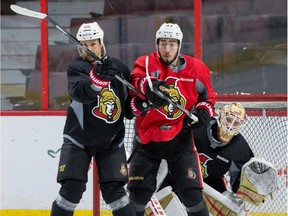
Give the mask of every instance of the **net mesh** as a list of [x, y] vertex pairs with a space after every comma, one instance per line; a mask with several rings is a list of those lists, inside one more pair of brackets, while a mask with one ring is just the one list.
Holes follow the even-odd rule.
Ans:
[[[255, 155], [262, 157], [274, 165], [278, 173], [278, 184], [277, 191], [273, 193], [273, 198], [266, 198], [261, 206], [254, 206], [251, 204], [247, 204], [247, 208], [252, 212], [262, 213], [281, 213], [285, 214], [288, 202], [287, 197], [287, 188], [288, 184], [287, 179], [287, 136], [287, 102], [271, 102], [267, 103], [255, 102], [240, 102], [245, 108], [248, 116], [247, 121], [241, 132], [248, 142]], [[132, 153], [132, 142], [134, 135], [134, 120], [125, 120], [126, 131], [125, 140], [124, 140], [127, 153], [128, 156]], [[101, 197], [100, 202], [101, 215], [113, 215]], [[216, 105], [216, 114], [223, 105], [227, 104], [227, 102], [218, 102]]]
[[247, 204], [251, 212], [263, 212], [284, 213], [287, 209], [287, 109], [282, 106], [271, 107], [271, 104], [266, 104], [267, 107], [263, 107], [258, 108], [254, 107], [245, 107], [248, 114], [248, 118], [246, 126], [242, 128], [242, 133], [250, 145], [255, 155], [262, 157], [273, 164], [278, 172], [278, 189], [273, 195], [273, 199], [267, 198], [261, 206], [257, 207], [251, 204]]

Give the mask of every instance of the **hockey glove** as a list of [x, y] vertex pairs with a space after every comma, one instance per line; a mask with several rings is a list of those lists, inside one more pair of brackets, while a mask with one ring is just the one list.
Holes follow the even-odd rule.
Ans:
[[91, 87], [96, 91], [102, 91], [100, 90], [104, 87], [107, 87], [109, 85], [110, 81], [104, 80], [98, 77], [95, 73], [95, 67], [90, 71], [89, 78], [92, 84]]
[[[185, 117], [184, 121], [188, 122], [188, 126], [193, 129], [198, 128], [203, 126], [207, 127], [210, 121], [210, 118], [213, 116], [214, 112], [214, 107], [211, 103], [207, 102], [199, 102], [195, 107], [195, 111], [193, 111], [193, 113], [197, 118], [198, 116], [198, 122], [191, 124], [195, 121], [191, 120], [188, 116]], [[188, 117], [188, 121], [187, 119]]]
[[97, 63], [96, 67], [95, 68], [95, 74], [100, 78], [103, 80], [107, 80], [109, 81], [113, 80], [115, 76], [118, 72], [118, 69], [116, 64], [107, 56], [103, 61], [102, 63]]
[[148, 101], [140, 99], [139, 97], [133, 97], [130, 102], [130, 104], [132, 111], [135, 116], [144, 115], [146, 114], [150, 106], [148, 102]]
[[[170, 103], [163, 98], [159, 96], [154, 92], [151, 90], [148, 84], [148, 81], [146, 77], [144, 77], [138, 81], [139, 83], [140, 91], [144, 94], [146, 95], [147, 100], [151, 102], [153, 108], [156, 108], [160, 106], [164, 106], [169, 104]], [[158, 90], [161, 91], [160, 89], [163, 88], [169, 89], [169, 85], [165, 83], [165, 81], [155, 79], [153, 80], [152, 78], [152, 82], [153, 88]], [[167, 94], [164, 92], [163, 92], [163, 93]]]
[[276, 191], [277, 187], [278, 178], [277, 171], [273, 164], [260, 157], [253, 157], [246, 163], [245, 163], [241, 169], [241, 176], [240, 185], [236, 195], [242, 199], [253, 204], [257, 206], [261, 205], [266, 197], [266, 196], [271, 195], [272, 197], [272, 193]]

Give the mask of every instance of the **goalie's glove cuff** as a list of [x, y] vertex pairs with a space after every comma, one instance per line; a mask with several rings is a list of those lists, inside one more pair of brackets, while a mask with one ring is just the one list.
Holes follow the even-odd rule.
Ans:
[[132, 111], [135, 116], [144, 115], [146, 114], [150, 106], [147, 100], [143, 100], [138, 97], [133, 97], [130, 102], [130, 104]]
[[97, 91], [101, 90], [103, 88], [108, 86], [110, 82], [111, 81], [105, 80], [104, 80], [96, 76], [94, 72], [94, 68], [90, 71], [89, 78], [89, 79], [93, 85], [93, 87], [92, 88]]

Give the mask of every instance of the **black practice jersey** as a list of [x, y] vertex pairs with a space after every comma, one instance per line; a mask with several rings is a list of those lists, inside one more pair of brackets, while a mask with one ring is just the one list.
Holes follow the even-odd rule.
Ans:
[[[231, 175], [231, 180], [232, 188], [234, 192], [238, 189], [239, 185], [241, 170], [242, 166], [247, 162], [254, 156], [252, 151], [249, 146], [245, 138], [240, 134], [236, 135], [229, 143], [225, 145], [218, 140], [213, 137], [217, 137], [217, 122], [215, 118], [212, 118], [208, 127], [209, 128], [203, 127], [193, 130], [195, 143], [199, 154], [200, 161], [202, 174], [204, 181], [217, 190], [221, 192], [225, 190], [222, 179], [225, 173], [229, 171]], [[217, 144], [216, 146], [221, 146], [221, 147], [212, 148], [211, 146], [215, 146], [213, 143]]]
[[[130, 110], [128, 88], [115, 78], [110, 83], [108, 87], [104, 87], [101, 91], [95, 91], [89, 79], [89, 74], [94, 66], [89, 62], [80, 57], [78, 57], [69, 64], [67, 69], [68, 81], [68, 88], [71, 99], [71, 103], [68, 108], [66, 121], [64, 129], [64, 138], [68, 139], [81, 148], [97, 151], [106, 150], [113, 145], [118, 147], [123, 141], [125, 132], [124, 121], [124, 117], [131, 119], [133, 116]], [[129, 81], [130, 73], [129, 69], [121, 62], [114, 58], [110, 59], [117, 65], [118, 70], [127, 81]]]

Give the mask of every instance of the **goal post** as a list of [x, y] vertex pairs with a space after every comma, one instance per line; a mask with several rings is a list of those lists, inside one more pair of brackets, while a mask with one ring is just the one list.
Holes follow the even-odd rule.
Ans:
[[[247, 121], [241, 132], [248, 142], [256, 156], [261, 156], [274, 165], [278, 173], [278, 187], [272, 198], [267, 198], [261, 206], [254, 206], [251, 204], [247, 203], [248, 208], [252, 214], [260, 216], [269, 215], [286, 215], [287, 205], [287, 188], [288, 184], [287, 179], [287, 121], [287, 95], [217, 95], [216, 112], [224, 105], [231, 102], [240, 102], [245, 107], [247, 115]], [[93, 197], [93, 210], [93, 216], [108, 216], [113, 215], [102, 198], [97, 179], [97, 173], [94, 171], [93, 186], [94, 184]], [[134, 120], [125, 120], [125, 125], [126, 129], [124, 142], [127, 153], [127, 155], [130, 155], [132, 151], [132, 142], [134, 135]]]

